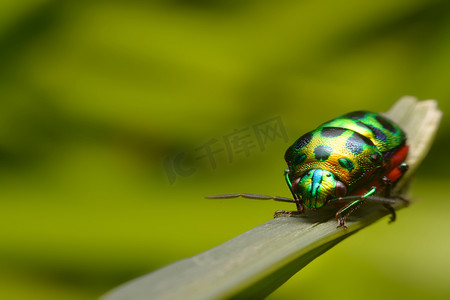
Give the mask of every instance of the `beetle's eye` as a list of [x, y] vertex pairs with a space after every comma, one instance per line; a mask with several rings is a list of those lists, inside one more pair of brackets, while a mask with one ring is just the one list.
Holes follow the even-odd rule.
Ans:
[[331, 177], [331, 174], [329, 173], [326, 174], [327, 177]]
[[341, 196], [345, 196], [347, 192], [347, 188], [346, 187], [341, 181], [337, 181], [336, 184], [336, 196], [340, 197]]
[[292, 183], [292, 187], [294, 192], [297, 193], [299, 192], [298, 187], [299, 189], [299, 182], [301, 178], [299, 177], [295, 179]]

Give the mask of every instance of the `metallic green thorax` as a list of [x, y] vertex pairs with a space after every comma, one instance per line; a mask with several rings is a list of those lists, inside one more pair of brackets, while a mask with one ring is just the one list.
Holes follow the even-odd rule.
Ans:
[[378, 170], [384, 167], [392, 154], [398, 149], [405, 144], [406, 138], [404, 132], [395, 124], [386, 118], [378, 114], [364, 111], [357, 111], [339, 117], [321, 125], [316, 129], [300, 137], [286, 152], [285, 159], [289, 167], [289, 180], [292, 184], [292, 190], [302, 201], [307, 207], [318, 208], [325, 204], [326, 200], [362, 187], [360, 185], [376, 175]]

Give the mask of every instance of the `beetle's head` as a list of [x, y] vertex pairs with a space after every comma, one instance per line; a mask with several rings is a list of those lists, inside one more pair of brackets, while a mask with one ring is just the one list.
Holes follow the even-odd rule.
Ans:
[[298, 195], [307, 207], [315, 209], [320, 208], [326, 204], [328, 200], [341, 196], [345, 196], [347, 190], [345, 185], [337, 179], [335, 175], [329, 171], [321, 169], [311, 169], [293, 181], [292, 186], [293, 192]]

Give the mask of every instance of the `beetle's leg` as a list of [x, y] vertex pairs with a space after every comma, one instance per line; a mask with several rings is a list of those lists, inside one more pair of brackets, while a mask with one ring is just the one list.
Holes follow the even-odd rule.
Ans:
[[389, 198], [391, 196], [392, 186], [392, 181], [386, 176], [384, 176], [381, 180], [384, 187], [384, 197]]
[[[391, 196], [392, 186], [392, 181], [386, 176], [385, 175], [382, 179], [382, 182], [385, 187], [384, 194], [385, 197], [388, 198], [393, 197]], [[391, 223], [395, 221], [396, 219], [396, 214], [394, 208], [389, 204], [386, 203], [382, 205], [389, 211], [391, 215], [389, 223]], [[403, 172], [402, 175], [404, 174]]]
[[287, 215], [289, 217], [296, 215], [300, 215], [302, 213], [299, 211], [291, 211], [279, 210], [275, 212], [274, 217], [275, 218], [277, 218], [283, 215]]
[[[401, 163], [398, 167], [398, 168], [401, 173], [401, 175], [399, 179], [404, 175], [409, 168], [408, 164], [404, 163]], [[410, 201], [405, 197], [401, 195], [391, 195], [392, 198], [398, 199], [404, 202], [406, 205], [407, 207], [410, 203]]]
[[297, 211], [300, 211], [298, 212], [303, 213], [305, 209], [305, 205], [299, 201], [296, 202]]
[[296, 202], [297, 210], [298, 211], [291, 211], [279, 210], [275, 212], [274, 217], [275, 218], [279, 217], [283, 215], [287, 215], [289, 217], [302, 214], [303, 213], [305, 209], [305, 205], [302, 203]]
[[[400, 195], [391, 195], [393, 183], [401, 179], [401, 177], [405, 174], [409, 167], [406, 163], [401, 163], [397, 168], [391, 171], [388, 175], [383, 177], [381, 180], [382, 185], [385, 187], [384, 196], [387, 198], [392, 198], [397, 199], [402, 201], [407, 205], [409, 205], [410, 201], [406, 198]], [[391, 223], [394, 219], [395, 221], [395, 216], [391, 213], [392, 217], [391, 218]], [[391, 210], [392, 212], [392, 208], [388, 208], [390, 212]]]
[[338, 221], [338, 225], [337, 228], [344, 227], [342, 228], [347, 228], [345, 224], [346, 218], [354, 211], [364, 202], [366, 197], [369, 197], [375, 193], [377, 189], [376, 187], [372, 187], [369, 191], [360, 197], [360, 199], [356, 199], [356, 200], [351, 202], [342, 208], [336, 213], [336, 217]]
[[[384, 196], [387, 198], [393, 198], [398, 199], [406, 203], [406, 205], [409, 205], [409, 200], [404, 197], [400, 195], [392, 195], [391, 193], [392, 191], [393, 181], [397, 181], [401, 179], [401, 178], [406, 172], [409, 168], [407, 164], [403, 162], [398, 167], [391, 171], [388, 175], [383, 177], [381, 180], [384, 187]], [[396, 214], [394, 208], [389, 204], [383, 204], [384, 207], [387, 208], [391, 215], [389, 223], [395, 222], [396, 218]]]
[[[384, 176], [381, 180], [384, 187], [384, 197], [389, 198], [391, 197], [392, 185], [392, 181], [386, 176]], [[391, 223], [395, 221], [396, 219], [396, 214], [394, 208], [389, 204], [386, 203], [382, 205], [389, 211], [391, 215], [389, 223]]]
[[360, 206], [364, 201], [364, 199], [361, 199], [351, 202], [342, 208], [336, 213], [336, 217], [338, 221], [338, 225], [337, 228], [344, 227], [342, 228], [347, 228], [345, 223], [348, 216]]
[[297, 197], [293, 190], [292, 184], [290, 179], [289, 176], [290, 171], [289, 169], [285, 169], [284, 173], [286, 182], [294, 198], [297, 199]]
[[399, 181], [403, 176], [405, 174], [409, 167], [406, 163], [403, 162], [389, 173], [381, 179], [382, 183], [385, 187], [385, 195], [386, 197], [390, 197], [393, 184], [395, 182]]
[[291, 181], [289, 175], [290, 171], [289, 169], [285, 169], [284, 174], [286, 182], [294, 198], [296, 204], [297, 210], [298, 211], [291, 211], [279, 210], [275, 212], [274, 217], [275, 218], [279, 217], [283, 215], [287, 215], [288, 217], [298, 215], [303, 213], [305, 209], [305, 205], [301, 202], [298, 196], [294, 193]]
[[408, 165], [404, 162], [407, 156], [409, 147], [408, 145], [404, 145], [404, 146], [397, 150], [389, 160], [389, 165], [391, 166], [395, 166], [387, 175], [388, 178], [394, 183], [398, 181], [408, 169]]

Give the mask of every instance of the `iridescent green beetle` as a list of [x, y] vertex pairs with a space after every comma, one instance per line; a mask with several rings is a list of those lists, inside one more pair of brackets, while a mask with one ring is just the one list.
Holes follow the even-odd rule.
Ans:
[[282, 215], [292, 216], [303, 213], [306, 207], [313, 209], [318, 209], [326, 205], [334, 204], [341, 207], [336, 214], [338, 222], [338, 227], [345, 227], [346, 218], [366, 200], [381, 202], [391, 212], [391, 221], [395, 221], [395, 211], [391, 205], [397, 199], [408, 202], [404, 197], [391, 195], [391, 189], [406, 171], [408, 167], [405, 161], [408, 151], [405, 134], [400, 127], [380, 114], [364, 111], [356, 111], [339, 117], [321, 125], [316, 129], [303, 135], [290, 146], [284, 155], [289, 168], [285, 170], [285, 178], [294, 199], [254, 194], [227, 194], [211, 196], [207, 198], [232, 198], [241, 196], [246, 198], [261, 199], [271, 199], [279, 201], [296, 203], [297, 211], [276, 211], [275, 217]]

